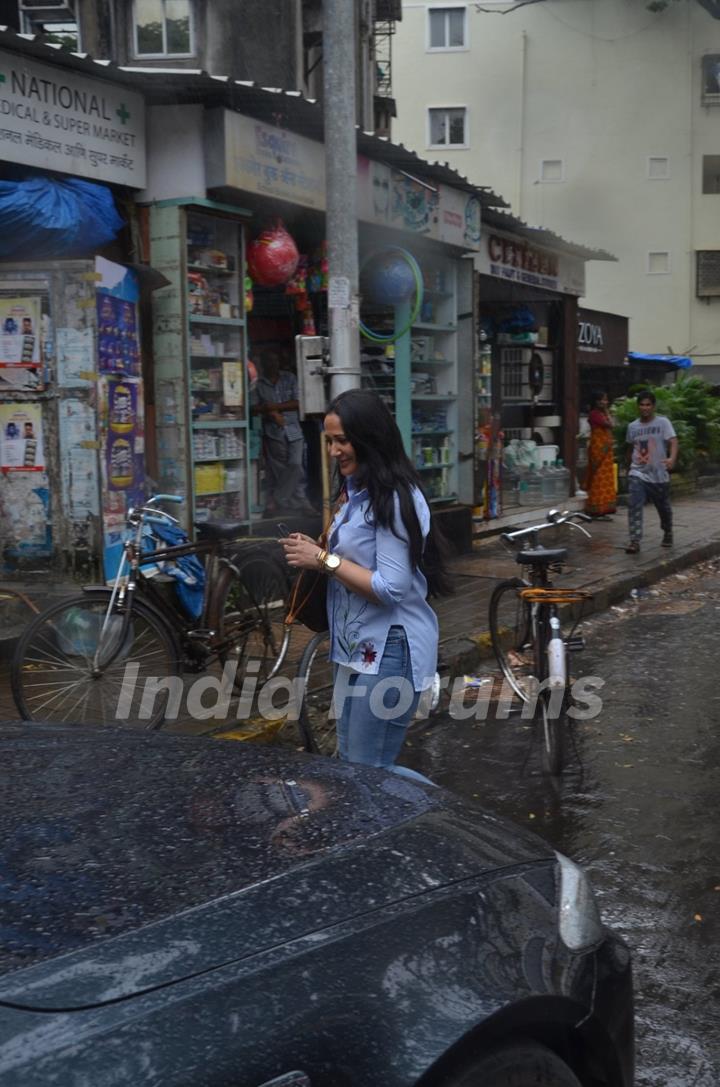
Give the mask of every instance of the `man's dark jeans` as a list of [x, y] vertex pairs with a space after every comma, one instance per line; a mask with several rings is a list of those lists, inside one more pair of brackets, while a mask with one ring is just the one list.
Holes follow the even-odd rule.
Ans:
[[672, 511], [670, 503], [670, 483], [656, 483], [648, 482], [631, 474], [628, 479], [629, 494], [628, 505], [629, 532], [631, 541], [640, 541], [643, 533], [643, 509], [646, 502], [651, 500], [658, 512], [663, 533], [669, 536], [672, 532]]

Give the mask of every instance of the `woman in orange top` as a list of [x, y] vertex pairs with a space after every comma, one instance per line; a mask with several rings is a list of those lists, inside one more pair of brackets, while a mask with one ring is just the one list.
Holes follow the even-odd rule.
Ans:
[[587, 497], [585, 509], [592, 516], [599, 517], [616, 513], [617, 497], [614, 469], [612, 421], [609, 411], [609, 402], [607, 393], [601, 391], [593, 394], [588, 419], [591, 430], [588, 455], [588, 467], [586, 485]]

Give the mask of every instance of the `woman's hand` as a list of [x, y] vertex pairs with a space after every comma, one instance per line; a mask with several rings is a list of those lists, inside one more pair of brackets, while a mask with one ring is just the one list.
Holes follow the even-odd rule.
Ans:
[[301, 533], [294, 533], [280, 540], [285, 552], [285, 559], [292, 568], [319, 569], [317, 558], [318, 553], [321, 549], [317, 541], [308, 536]]

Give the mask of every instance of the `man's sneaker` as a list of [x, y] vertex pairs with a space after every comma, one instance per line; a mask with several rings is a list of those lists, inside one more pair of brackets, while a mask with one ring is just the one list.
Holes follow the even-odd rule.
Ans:
[[640, 545], [638, 541], [633, 540], [625, 547], [625, 552], [629, 554], [635, 554], [639, 553], [640, 549]]
[[671, 532], [666, 532], [663, 536], [661, 543], [661, 546], [665, 548], [669, 548], [673, 546], [673, 536]]

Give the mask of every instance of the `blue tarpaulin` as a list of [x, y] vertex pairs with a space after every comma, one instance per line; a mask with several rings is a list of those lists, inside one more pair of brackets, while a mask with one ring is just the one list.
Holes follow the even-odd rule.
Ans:
[[686, 356], [675, 355], [667, 354], [646, 354], [634, 352], [628, 352], [627, 358], [629, 362], [658, 362], [672, 365], [678, 368], [689, 368], [693, 365], [691, 357]]
[[62, 180], [38, 177], [19, 181], [0, 181], [0, 259], [30, 260], [64, 258], [89, 254], [112, 241], [124, 223], [116, 209], [112, 193], [106, 186], [74, 178]]

